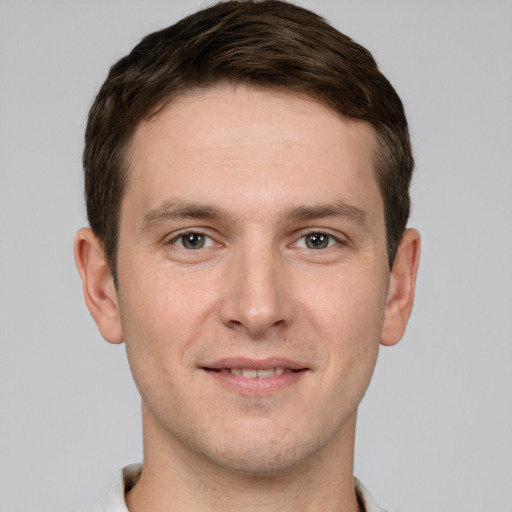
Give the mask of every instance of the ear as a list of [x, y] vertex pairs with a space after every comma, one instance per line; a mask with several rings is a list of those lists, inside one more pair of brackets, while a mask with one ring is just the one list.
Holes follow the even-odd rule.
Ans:
[[411, 229], [407, 229], [397, 252], [390, 278], [382, 336], [381, 337], [381, 344], [389, 346], [396, 344], [402, 337], [412, 310], [420, 253], [420, 236], [417, 230]]
[[105, 254], [101, 243], [89, 228], [82, 228], [76, 235], [74, 250], [75, 261], [82, 281], [85, 300], [90, 313], [94, 319], [103, 337], [110, 343], [121, 343], [123, 339], [119, 311], [119, 305], [112, 275], [106, 261]]

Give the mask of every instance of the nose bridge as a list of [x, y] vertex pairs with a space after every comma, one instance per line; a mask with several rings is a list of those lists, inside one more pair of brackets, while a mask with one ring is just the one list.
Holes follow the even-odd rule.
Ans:
[[283, 262], [280, 254], [273, 246], [272, 242], [262, 235], [240, 245], [234, 253], [229, 270], [228, 284], [224, 298], [224, 322], [232, 327], [244, 328], [253, 335], [262, 335], [269, 329], [278, 325], [283, 325], [288, 322], [282, 281], [284, 277], [282, 270]]

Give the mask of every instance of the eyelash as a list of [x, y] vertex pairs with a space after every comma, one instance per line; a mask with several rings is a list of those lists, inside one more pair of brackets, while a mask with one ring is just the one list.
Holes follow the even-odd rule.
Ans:
[[[343, 244], [344, 242], [337, 237], [330, 233], [324, 231], [318, 230], [314, 230], [302, 234], [297, 240], [297, 241], [292, 244], [292, 247], [296, 247], [301, 248], [312, 250], [324, 250], [334, 246], [338, 244]], [[313, 235], [319, 235], [323, 237], [326, 237], [327, 241], [327, 247], [316, 247], [318, 248], [311, 247], [307, 247], [307, 242], [303, 242], [306, 247], [299, 247], [298, 245], [300, 241], [305, 240], [309, 237], [315, 236]]]
[[[186, 236], [196, 235], [204, 239], [208, 245], [206, 247], [210, 247], [216, 244], [213, 238], [201, 231], [197, 231], [192, 229], [180, 233], [171, 238], [167, 243], [170, 245], [176, 245], [181, 248], [187, 250], [197, 250], [206, 248], [203, 246], [196, 248], [189, 248], [185, 247], [183, 242]], [[176, 242], [181, 239], [183, 244], [179, 245]]]
[[[329, 233], [318, 230], [314, 230], [303, 234], [290, 246], [292, 247], [313, 250], [324, 250], [338, 244], [344, 244], [344, 242], [337, 237]], [[201, 231], [197, 231], [192, 229], [180, 233], [176, 235], [167, 242], [170, 245], [175, 245], [186, 250], [198, 250], [214, 246], [216, 243], [213, 238]], [[324, 247], [308, 247], [306, 240], [304, 243], [305, 247], [300, 247], [299, 242], [315, 235], [319, 235], [321, 237], [326, 237], [321, 239], [319, 245], [327, 238], [327, 245]], [[203, 238], [205, 245], [193, 248], [184, 246], [184, 238], [191, 235], [196, 235]], [[181, 244], [176, 243], [179, 239], [183, 240]]]

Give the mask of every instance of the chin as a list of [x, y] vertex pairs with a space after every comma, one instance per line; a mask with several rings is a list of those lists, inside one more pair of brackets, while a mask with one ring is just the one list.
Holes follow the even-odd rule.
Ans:
[[313, 450], [306, 446], [292, 446], [285, 442], [271, 442], [267, 439], [264, 443], [260, 443], [256, 440], [251, 440], [250, 446], [238, 447], [231, 446], [222, 452], [218, 451], [211, 453], [211, 461], [218, 467], [232, 473], [259, 478], [273, 477], [288, 474], [300, 467], [312, 456]]
[[314, 432], [314, 426], [306, 431], [301, 431], [283, 427], [279, 428], [274, 424], [269, 428], [258, 428], [254, 425], [250, 428], [227, 431], [228, 435], [221, 439], [210, 437], [203, 446], [197, 448], [216, 466], [232, 473], [259, 478], [282, 476], [292, 473], [314, 462], [315, 458], [321, 456], [322, 449], [327, 446], [332, 439], [327, 432]]

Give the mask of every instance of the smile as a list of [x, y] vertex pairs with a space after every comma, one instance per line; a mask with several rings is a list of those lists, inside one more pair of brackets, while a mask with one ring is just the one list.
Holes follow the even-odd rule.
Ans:
[[255, 396], [272, 395], [298, 383], [307, 374], [309, 369], [298, 362], [283, 358], [271, 358], [263, 360], [258, 360], [242, 358], [229, 358], [213, 362], [202, 367], [203, 370], [222, 386], [232, 392], [244, 395]]
[[285, 374], [286, 373], [293, 373], [293, 370], [287, 368], [279, 367], [274, 368], [264, 369], [242, 368], [223, 368], [217, 371], [225, 374], [230, 373], [234, 375], [241, 376], [245, 378], [262, 378], [262, 379]]

